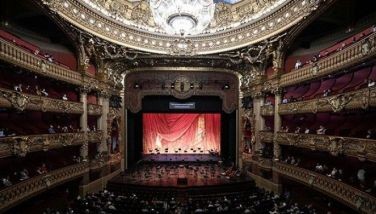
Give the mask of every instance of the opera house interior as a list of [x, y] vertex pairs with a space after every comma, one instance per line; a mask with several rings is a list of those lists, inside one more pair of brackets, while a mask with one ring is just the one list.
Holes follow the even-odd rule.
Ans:
[[87, 214], [146, 213], [252, 213], [269, 214], [290, 213], [319, 214], [376, 213], [376, 3], [370, 0], [51, 0], [0, 0], [0, 213]]

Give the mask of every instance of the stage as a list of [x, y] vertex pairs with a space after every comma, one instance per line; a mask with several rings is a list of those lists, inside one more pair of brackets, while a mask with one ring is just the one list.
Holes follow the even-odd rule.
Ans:
[[216, 162], [220, 161], [220, 159], [219, 155], [211, 154], [143, 154], [143, 160], [146, 161], [166, 162]]
[[170, 194], [175, 197], [182, 197], [201, 196], [213, 194], [240, 191], [244, 191], [253, 186], [250, 178], [241, 174], [240, 172], [231, 167], [225, 166], [216, 162], [207, 162], [203, 163], [195, 162], [176, 162], [162, 163], [158, 162], [154, 163], [148, 162], [138, 163], [132, 170], [128, 170], [123, 174], [117, 176], [110, 180], [108, 184], [108, 189], [117, 192], [133, 192], [159, 194]]

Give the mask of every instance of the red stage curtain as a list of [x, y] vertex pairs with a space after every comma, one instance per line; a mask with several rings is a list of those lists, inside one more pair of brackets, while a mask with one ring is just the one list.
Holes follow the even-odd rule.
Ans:
[[207, 154], [209, 150], [220, 151], [220, 114], [197, 114], [191, 113], [187, 114], [175, 113], [147, 113], [143, 115], [143, 145], [144, 153], [150, 153], [150, 151], [155, 152], [155, 149], [159, 149], [160, 153], [164, 153], [167, 147], [169, 153], [175, 153], [175, 151], [179, 151], [179, 153], [193, 153], [194, 150], [199, 153], [198, 147]]

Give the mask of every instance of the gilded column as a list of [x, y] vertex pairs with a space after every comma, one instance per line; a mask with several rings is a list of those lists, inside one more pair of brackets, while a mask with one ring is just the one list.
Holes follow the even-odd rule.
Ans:
[[263, 130], [265, 126], [265, 122], [263, 117], [261, 115], [261, 107], [264, 103], [264, 98], [262, 93], [260, 92], [259, 92], [252, 97], [254, 97], [253, 101], [254, 125], [254, 131], [253, 135], [255, 136], [255, 145], [253, 149], [252, 148], [253, 152], [256, 151], [260, 150], [262, 147], [259, 135], [259, 131]]
[[107, 116], [109, 112], [109, 99], [110, 95], [108, 92], [104, 92], [102, 91], [99, 95], [98, 104], [102, 106], [102, 113], [97, 122], [97, 126], [99, 130], [102, 130], [103, 135], [100, 143], [97, 148], [97, 150], [99, 154], [103, 154], [108, 152], [108, 144], [107, 146], [108, 138], [109, 138], [108, 133]]
[[126, 159], [127, 149], [127, 143], [126, 136], [127, 138], [126, 132], [127, 128], [126, 119], [126, 115], [124, 99], [124, 91], [123, 89], [120, 93], [120, 95], [122, 99], [122, 105], [120, 114], [121, 118], [120, 125], [120, 146], [119, 144], [121, 159], [121, 170], [124, 171], [127, 167]]
[[87, 126], [88, 117], [87, 102], [87, 91], [83, 89], [80, 93], [80, 102], [82, 103], [83, 107], [83, 112], [80, 117], [80, 122], [81, 132], [82, 130], [85, 134], [85, 140], [83, 144], [80, 149], [80, 155], [83, 161], [87, 161], [88, 157], [88, 145]]
[[273, 143], [274, 141], [273, 150], [274, 160], [279, 160], [281, 156], [281, 151], [280, 146], [277, 142], [276, 140], [277, 134], [280, 131], [282, 123], [281, 121], [281, 117], [279, 113], [279, 107], [281, 103], [282, 99], [282, 92], [281, 90], [277, 90], [275, 93], [275, 97], [274, 116], [274, 138]]

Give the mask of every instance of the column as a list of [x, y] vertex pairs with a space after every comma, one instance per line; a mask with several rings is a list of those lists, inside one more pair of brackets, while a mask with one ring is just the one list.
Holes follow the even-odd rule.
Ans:
[[278, 132], [280, 131], [282, 123], [281, 121], [281, 117], [279, 114], [279, 105], [281, 104], [282, 98], [282, 92], [281, 90], [277, 90], [279, 91], [275, 92], [275, 97], [274, 116], [274, 129], [273, 152], [274, 160], [278, 160], [277, 161], [280, 159], [281, 155], [280, 145], [277, 143], [276, 138]]
[[263, 117], [261, 115], [261, 106], [264, 105], [264, 98], [262, 93], [261, 93], [254, 96], [253, 103], [254, 119], [255, 117], [254, 126], [254, 132], [256, 133], [252, 133], [255, 135], [255, 148], [251, 149], [254, 151], [252, 152], [260, 150], [262, 147], [261, 142], [259, 136], [259, 131], [263, 130], [265, 126], [265, 122]]
[[87, 91], [85, 90], [81, 90], [80, 95], [80, 101], [83, 105], [83, 113], [81, 114], [80, 121], [80, 125], [81, 129], [85, 134], [85, 140], [83, 144], [80, 149], [80, 154], [82, 161], [87, 161], [88, 159], [88, 145], [87, 126], [88, 117], [87, 104]]
[[126, 119], [127, 117], [125, 108], [124, 97], [124, 91], [123, 89], [120, 93], [120, 95], [122, 99], [122, 106], [120, 114], [121, 115], [120, 128], [120, 142], [119, 146], [121, 158], [121, 171], [125, 171], [125, 169], [127, 169], [126, 155], [127, 153], [127, 132], [126, 134], [127, 126]]
[[109, 112], [109, 100], [110, 94], [107, 92], [103, 92], [99, 94], [98, 103], [98, 104], [102, 106], [102, 113], [97, 122], [97, 128], [103, 132], [101, 141], [97, 148], [97, 150], [99, 154], [103, 154], [108, 152], [108, 143], [107, 145], [108, 139], [108, 133], [107, 120], [107, 116]]

